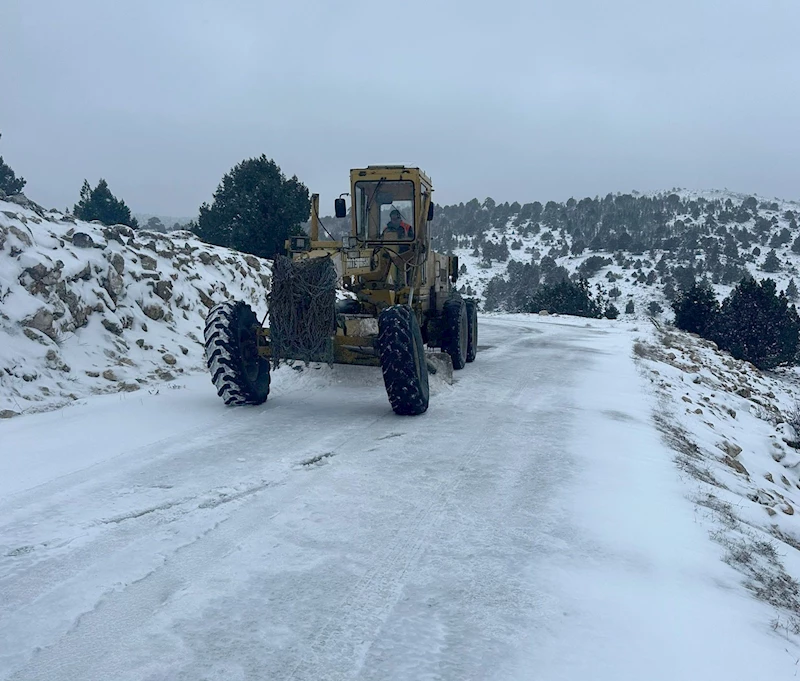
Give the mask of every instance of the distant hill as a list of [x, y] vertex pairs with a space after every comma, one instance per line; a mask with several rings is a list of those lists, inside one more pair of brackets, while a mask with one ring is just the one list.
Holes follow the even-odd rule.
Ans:
[[[142, 228], [146, 228], [155, 231], [167, 232], [185, 228], [187, 224], [196, 219], [192, 217], [179, 217], [149, 214], [136, 213], [134, 216]], [[148, 225], [152, 219], [159, 222], [154, 222]], [[159, 227], [159, 223], [163, 228]]]
[[553, 283], [560, 279], [584, 277], [595, 287], [600, 286], [623, 313], [631, 300], [635, 315], [647, 314], [653, 302], [666, 311], [677, 290], [698, 278], [708, 278], [719, 296], [725, 296], [743, 276], [775, 279], [779, 289], [797, 290], [800, 257], [800, 203], [718, 191], [699, 192], [676, 190], [652, 194], [609, 194], [602, 198], [571, 199], [563, 203], [497, 203], [491, 199], [437, 207], [433, 228], [435, 248], [458, 254], [462, 267], [458, 285], [464, 294], [480, 298], [486, 310], [523, 311], [530, 294], [540, 283]]

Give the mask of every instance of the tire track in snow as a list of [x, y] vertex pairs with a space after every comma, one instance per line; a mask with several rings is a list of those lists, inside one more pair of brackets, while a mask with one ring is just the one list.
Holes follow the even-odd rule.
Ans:
[[[310, 680], [329, 681], [352, 678], [363, 663], [376, 636], [400, 597], [407, 573], [415, 566], [427, 548], [432, 534], [440, 522], [446, 507], [466, 477], [465, 473], [495, 435], [492, 414], [487, 414], [482, 423], [475, 428], [482, 434], [460, 461], [458, 471], [450, 483], [442, 483], [430, 501], [397, 531], [395, 541], [380, 554], [375, 562], [355, 585], [311, 643], [308, 650], [298, 651], [300, 660], [285, 680], [290, 681]], [[501, 403], [524, 391], [530, 381], [530, 376], [522, 372], [512, 386], [504, 392]]]

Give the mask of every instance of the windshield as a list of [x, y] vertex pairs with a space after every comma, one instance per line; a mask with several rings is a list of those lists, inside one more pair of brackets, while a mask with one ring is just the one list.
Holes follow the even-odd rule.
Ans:
[[414, 184], [410, 181], [365, 181], [356, 183], [355, 192], [356, 225], [358, 238], [365, 240], [371, 240], [384, 238], [393, 239], [413, 238], [414, 218]]

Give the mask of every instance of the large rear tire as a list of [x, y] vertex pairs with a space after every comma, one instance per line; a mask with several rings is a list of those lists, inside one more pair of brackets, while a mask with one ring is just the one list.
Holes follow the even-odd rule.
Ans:
[[477, 302], [473, 300], [468, 300], [465, 302], [468, 322], [468, 337], [466, 357], [466, 362], [470, 363], [474, 361], [476, 357], [478, 344], [478, 329], [477, 306]]
[[378, 343], [382, 371], [388, 398], [395, 413], [401, 415], [417, 415], [425, 412], [429, 404], [429, 387], [424, 345], [417, 319], [410, 307], [403, 305], [395, 305], [382, 311], [378, 320], [379, 332]]
[[258, 355], [258, 321], [250, 306], [243, 302], [223, 302], [212, 308], [207, 317], [205, 329], [205, 348], [207, 365], [218, 394], [227, 405], [261, 404], [267, 399], [270, 388], [270, 366], [268, 361]]
[[463, 369], [467, 361], [468, 341], [469, 334], [467, 310], [463, 299], [459, 298], [451, 298], [445, 302], [443, 309], [444, 326], [442, 347], [443, 351], [450, 355], [455, 370]]

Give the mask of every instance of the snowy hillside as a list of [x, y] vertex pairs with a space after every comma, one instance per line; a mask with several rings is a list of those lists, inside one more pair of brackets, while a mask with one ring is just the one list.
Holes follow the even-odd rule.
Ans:
[[202, 243], [190, 232], [173, 232], [168, 235], [143, 230], [135, 231], [123, 225], [107, 227], [97, 223], [86, 223], [54, 211], [46, 211], [23, 198], [0, 202], [0, 417], [59, 406], [91, 394], [135, 390], [174, 378], [177, 374], [203, 368], [202, 328], [209, 306], [231, 297], [248, 301], [261, 317], [266, 313], [266, 295], [269, 285], [269, 262]]
[[[695, 277], [712, 280], [719, 299], [727, 295], [745, 271], [758, 279], [770, 277], [777, 281], [779, 291], [785, 289], [793, 278], [800, 287], [800, 249], [792, 248], [800, 233], [797, 222], [800, 217], [800, 202], [766, 199], [722, 191], [700, 192], [677, 190], [670, 193], [628, 196], [632, 200], [652, 198], [667, 204], [669, 195], [679, 197], [681, 203], [673, 213], [666, 212], [646, 229], [662, 229], [658, 239], [649, 239], [655, 243], [671, 240], [671, 248], [649, 247], [633, 250], [629, 248], [604, 248], [590, 245], [592, 233], [586, 234], [586, 243], [575, 249], [577, 238], [569, 231], [572, 219], [568, 214], [576, 205], [548, 203], [538, 220], [526, 217], [529, 205], [485, 205], [479, 209], [487, 216], [483, 221], [462, 217], [456, 217], [437, 225], [441, 241], [455, 252], [466, 269], [457, 283], [464, 292], [485, 300], [489, 282], [496, 276], [507, 280], [509, 262], [542, 264], [542, 259], [549, 256], [570, 274], [577, 275], [582, 264], [592, 257], [602, 257], [611, 260], [597, 271], [589, 270], [586, 276], [594, 289], [599, 283], [607, 293], [614, 291], [613, 301], [623, 315], [628, 301], [635, 303], [633, 317], [647, 317], [649, 303], [654, 300], [663, 308], [665, 320], [671, 318], [669, 287], [678, 288], [681, 273], [685, 275], [688, 268]], [[636, 241], [645, 228], [634, 218], [626, 220], [624, 216], [605, 233], [611, 242], [622, 233]], [[765, 271], [765, 261], [774, 248], [779, 264]], [[548, 208], [557, 218], [560, 227], [548, 226]], [[591, 227], [595, 235], [605, 227], [599, 222]], [[508, 260], [498, 260], [497, 250], [506, 251]], [[480, 230], [476, 235], [463, 234], [471, 228]], [[692, 206], [692, 211], [680, 212], [683, 206]], [[485, 230], [471, 225], [488, 224]], [[452, 207], [443, 207], [439, 216]]]

